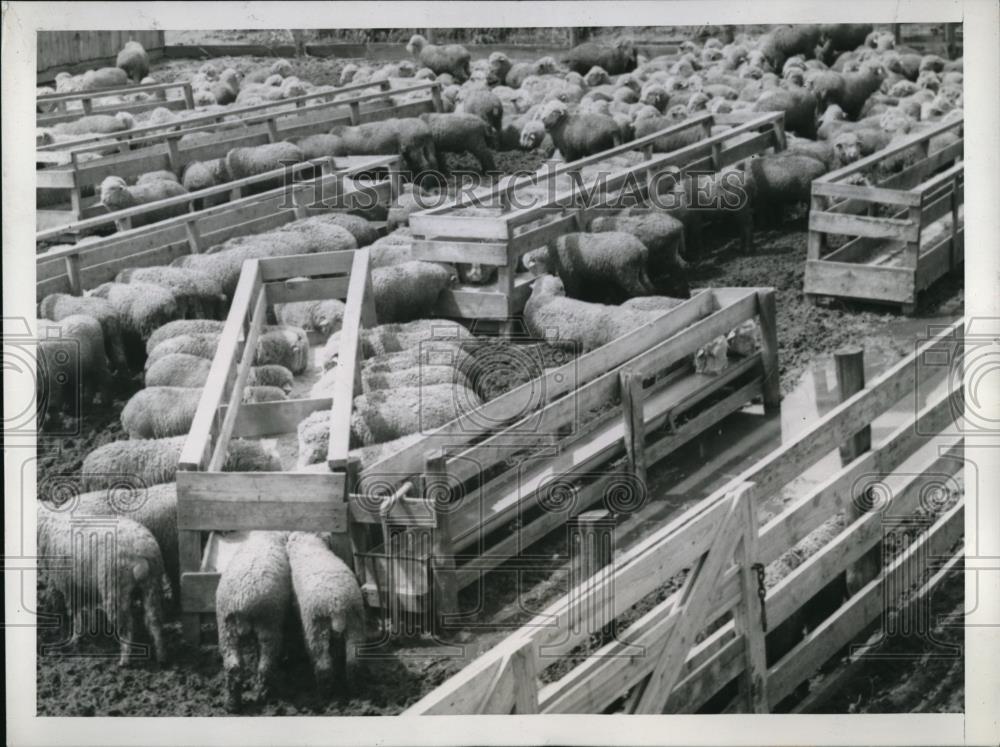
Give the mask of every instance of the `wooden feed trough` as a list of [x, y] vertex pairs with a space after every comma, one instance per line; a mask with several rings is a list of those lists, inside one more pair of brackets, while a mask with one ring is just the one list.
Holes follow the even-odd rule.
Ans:
[[[961, 379], [948, 380], [946, 390], [917, 409], [909, 404], [900, 424], [878, 443], [865, 442], [866, 430], [877, 416], [914, 391], [924, 354], [953, 351], [964, 335], [960, 321], [854, 394], [796, 438], [776, 449], [729, 483], [579, 583], [568, 594], [405, 711], [404, 715], [503, 713], [695, 713], [711, 700], [722, 711], [768, 712], [814, 674], [822, 664], [888, 613], [916, 615], [907, 605], [922, 600], [962, 559], [964, 498], [928, 517], [920, 515], [938, 489], [962, 491], [963, 437], [952, 434]], [[853, 593], [780, 658], [768, 662], [754, 564], [769, 565], [827, 521], [847, 510], [847, 525], [765, 593], [766, 629], [772, 630], [800, 613], [816, 593], [846, 573], [855, 580]], [[758, 509], [812, 466], [836, 453], [840, 446], [842, 468], [799, 492], [777, 515], [758, 527]], [[618, 631], [597, 648], [579, 649], [608, 625], [688, 568], [681, 588]], [[922, 531], [884, 566], [879, 548], [886, 529], [896, 526]], [[578, 663], [557, 679], [540, 684], [538, 675], [551, 664], [571, 655]], [[880, 487], [890, 496], [880, 511], [859, 511], [869, 490]], [[823, 694], [816, 690], [795, 709], [803, 712]], [[877, 652], [882, 628], [866, 645]]]
[[[346, 470], [353, 394], [360, 391], [359, 335], [361, 328], [376, 324], [369, 269], [369, 250], [355, 250], [245, 261], [215, 357], [178, 465], [177, 480], [182, 619], [186, 639], [196, 644], [201, 614], [214, 612], [219, 573], [216, 563], [220, 541], [218, 537], [204, 545], [205, 533], [218, 531], [289, 530], [333, 532], [341, 557], [351, 558], [348, 530], [347, 474]], [[240, 404], [269, 304], [328, 298], [344, 299], [346, 304], [330, 422], [327, 471], [303, 473], [275, 472], [222, 472], [231, 438], [262, 438], [295, 431], [299, 422], [313, 412], [331, 408], [331, 397]]]
[[[315, 213], [319, 199], [326, 210], [334, 207], [347, 210], [372, 207], [372, 203], [387, 207], [392, 199], [401, 163], [399, 156], [335, 157], [328, 172], [314, 179], [132, 229], [122, 231], [93, 242], [48, 250], [36, 255], [36, 295], [39, 301], [50, 293], [72, 293], [79, 296], [85, 290], [111, 280], [123, 269], [168, 264], [178, 256], [206, 251], [230, 238], [264, 231]], [[371, 174], [381, 178], [371, 182], [357, 182], [354, 177], [358, 173]], [[123, 217], [142, 208], [120, 212]]]
[[[104, 142], [69, 151], [69, 164], [37, 169], [36, 174], [36, 190], [46, 190], [46, 203], [65, 200], [60, 207], [38, 209], [37, 225], [42, 229], [62, 225], [104, 212], [97, 193], [101, 182], [108, 176], [119, 176], [129, 181], [144, 173], [159, 170], [171, 171], [179, 177], [188, 163], [224, 157], [233, 148], [261, 145], [329, 131], [334, 126], [370, 122], [395, 117], [410, 117], [424, 112], [440, 110], [440, 85], [434, 81], [396, 89], [386, 89], [347, 100], [326, 101], [256, 114], [243, 118], [239, 126], [220, 129], [216, 122], [116, 141], [120, 151], [107, 154], [108, 144]], [[211, 140], [191, 143], [180, 143], [182, 136], [198, 132], [212, 132]], [[427, 91], [427, 97], [395, 105], [392, 97]], [[102, 154], [96, 158], [83, 159], [82, 154]]]
[[[812, 302], [826, 296], [897, 304], [906, 315], [915, 312], [919, 292], [964, 262], [964, 204], [963, 121], [941, 124], [813, 181], [804, 290]], [[916, 161], [895, 175], [876, 179], [872, 187], [849, 182], [859, 175], [878, 170], [883, 163], [915, 149], [918, 154]], [[958, 140], [930, 153], [931, 138], [950, 133], [960, 136]], [[849, 241], [828, 252], [829, 236], [849, 237]]]
[[[97, 114], [113, 115], [119, 112], [137, 113], [157, 108], [165, 108], [169, 110], [195, 109], [191, 85], [188, 81], [141, 85], [135, 85], [118, 88], [80, 92], [44, 94], [36, 97], [37, 106], [40, 110], [36, 115], [36, 127], [50, 127], [58, 123], [74, 121], [86, 115]], [[111, 104], [95, 105], [95, 101], [111, 97], [132, 96], [137, 94], [152, 94], [152, 97], [139, 101], [129, 101]], [[169, 91], [179, 92], [178, 96], [170, 96]]]
[[[497, 567], [599, 501], [620, 514], [644, 503], [646, 469], [759, 396], [770, 412], [779, 402], [774, 290], [750, 288], [705, 289], [656, 320], [544, 374], [423, 435], [417, 442], [364, 468], [351, 465], [351, 517], [382, 526], [382, 537], [365, 547], [363, 537], [355, 537], [355, 565], [369, 604], [387, 609], [395, 622], [402, 611], [424, 614], [427, 622], [457, 612], [457, 591], [479, 580], [483, 573]], [[762, 333], [762, 349], [746, 357], [730, 359], [728, 367], [719, 375], [696, 374], [690, 360], [702, 346], [750, 319], [757, 319]]]
[[[503, 178], [493, 189], [464, 195], [450, 204], [411, 215], [408, 222], [414, 235], [413, 253], [416, 258], [452, 262], [473, 262], [497, 267], [497, 281], [489, 285], [461, 285], [442, 294], [438, 312], [444, 316], [467, 319], [507, 320], [520, 313], [530, 292], [531, 273], [517, 271], [519, 259], [528, 251], [546, 245], [564, 234], [585, 230], [590, 218], [618, 202], [624, 193], [642, 199], [666, 170], [687, 171], [716, 171], [772, 149], [784, 149], [783, 113], [764, 113], [748, 118], [738, 115], [712, 115], [705, 113], [601, 153], [552, 168], [542, 168], [535, 175]], [[654, 143], [663, 136], [700, 130], [700, 141], [669, 153], [654, 153]], [[603, 161], [640, 150], [643, 160], [627, 167], [602, 165]], [[525, 189], [541, 187], [545, 194], [526, 194]], [[529, 206], [515, 209], [517, 203]]]

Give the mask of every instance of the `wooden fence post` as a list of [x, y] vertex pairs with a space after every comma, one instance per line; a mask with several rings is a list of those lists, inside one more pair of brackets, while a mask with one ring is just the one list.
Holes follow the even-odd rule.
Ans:
[[761, 601], [758, 596], [757, 572], [754, 566], [758, 556], [758, 531], [757, 510], [753, 491], [750, 487], [744, 495], [745, 513], [743, 521], [743, 534], [737, 554], [737, 562], [741, 579], [741, 601], [734, 610], [734, 625], [737, 636], [742, 636], [744, 641], [744, 672], [739, 681], [741, 696], [747, 713], [768, 713], [766, 648], [761, 615]]
[[450, 523], [451, 503], [453, 499], [447, 479], [446, 458], [442, 450], [438, 449], [426, 456], [423, 480], [423, 497], [436, 518], [436, 525], [434, 529], [429, 567], [430, 577], [430, 608], [435, 631], [440, 635], [444, 632], [444, 616], [458, 612], [458, 590]]
[[633, 370], [622, 370], [619, 375], [626, 450], [629, 465], [636, 478], [645, 488], [647, 476], [645, 449], [644, 399], [641, 373]]
[[[865, 388], [864, 357], [863, 348], [845, 348], [835, 353], [836, 376], [841, 403]], [[846, 574], [847, 592], [852, 595], [880, 573], [881, 566], [881, 545], [880, 543], [859, 558], [857, 562], [848, 567]], [[846, 441], [840, 448], [841, 463], [846, 466], [871, 448], [871, 426], [865, 426]], [[852, 496], [847, 512], [847, 522], [852, 523], [866, 513], [864, 505], [858, 505], [863, 496]]]
[[757, 308], [761, 332], [761, 349], [764, 371], [762, 393], [765, 412], [769, 414], [780, 412], [781, 393], [780, 386], [780, 372], [778, 360], [778, 345], [776, 315], [776, 295], [773, 289], [757, 292]]
[[[192, 530], [180, 530], [178, 534], [179, 563], [182, 580], [185, 572], [196, 572], [200, 570], [201, 564], [201, 532]], [[187, 645], [197, 647], [200, 640], [200, 628], [201, 616], [200, 612], [188, 612], [183, 609], [183, 603], [184, 595], [182, 582], [181, 597], [182, 602], [181, 611], [182, 635]]]
[[539, 710], [538, 700], [537, 665], [534, 646], [530, 640], [523, 646], [512, 654], [509, 663], [514, 681], [514, 713], [521, 714], [537, 714]]

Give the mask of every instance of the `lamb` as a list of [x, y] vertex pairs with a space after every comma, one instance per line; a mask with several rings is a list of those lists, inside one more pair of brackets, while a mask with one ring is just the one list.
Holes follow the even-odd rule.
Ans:
[[[102, 182], [100, 188], [100, 203], [110, 211], [114, 212], [187, 194], [187, 189], [175, 181], [158, 180], [136, 184], [130, 188], [122, 177], [108, 176]], [[186, 213], [189, 209], [186, 203], [170, 206], [131, 217], [132, 226], [136, 227], [153, 223]]]
[[282, 141], [258, 146], [233, 148], [227, 154], [225, 159], [227, 172], [233, 180], [237, 180], [273, 171], [292, 164], [299, 163], [305, 160], [304, 155], [299, 147], [291, 143]]
[[618, 231], [597, 233], [571, 233], [558, 237], [552, 247], [541, 247], [525, 254], [523, 260], [526, 268], [536, 276], [547, 273], [558, 274], [571, 297], [585, 300], [606, 299], [619, 301], [632, 296], [656, 294], [656, 289], [648, 274], [648, 251], [645, 245], [632, 234]]
[[[427, 346], [450, 345], [472, 337], [467, 329], [456, 322], [444, 320], [421, 319], [407, 324], [384, 324], [368, 329], [362, 330], [360, 347], [364, 358], [368, 358], [413, 349], [419, 350]], [[320, 355], [324, 369], [329, 369], [336, 364], [339, 345], [339, 334], [334, 334], [329, 338]]]
[[455, 285], [457, 278], [456, 272], [450, 265], [416, 260], [399, 265], [378, 268], [370, 272], [377, 317], [384, 323], [397, 323], [406, 322], [430, 315], [442, 291]]
[[65, 409], [77, 402], [84, 406], [92, 405], [98, 394], [105, 406], [111, 403], [110, 378], [101, 324], [92, 317], [78, 314], [64, 316], [59, 322], [36, 320], [37, 337], [38, 373], [36, 380], [37, 403], [45, 408], [39, 419], [43, 427]]
[[367, 123], [351, 127], [339, 126], [333, 128], [330, 133], [340, 137], [348, 155], [365, 155], [398, 154], [404, 158], [409, 169], [414, 173], [434, 169], [437, 165], [437, 158], [431, 133], [426, 123], [419, 119], [407, 120], [393, 118], [380, 121]]
[[285, 547], [287, 532], [252, 531], [238, 547], [222, 571], [216, 594], [216, 614], [220, 652], [226, 677], [227, 709], [232, 712], [239, 710], [242, 704], [244, 677], [244, 664], [241, 652], [241, 639], [254, 636], [258, 659], [254, 689], [256, 699], [261, 702], [267, 699], [280, 658], [283, 640], [283, 625], [290, 608], [292, 588], [291, 571]]
[[163, 287], [173, 293], [182, 316], [198, 318], [203, 317], [217, 319], [225, 314], [228, 305], [227, 298], [218, 282], [205, 274], [191, 269], [168, 266], [154, 266], [150, 267], [130, 268], [120, 271], [114, 282], [123, 283], [147, 283]]
[[784, 113], [786, 129], [802, 137], [815, 138], [818, 103], [816, 96], [811, 92], [802, 88], [794, 87], [789, 89], [773, 89], [763, 92], [757, 99], [753, 107], [753, 111], [779, 111]]
[[159, 546], [164, 568], [173, 590], [175, 600], [179, 599], [180, 587], [180, 574], [178, 550], [177, 501], [176, 482], [147, 486], [143, 485], [134, 490], [115, 488], [81, 493], [59, 508], [74, 517], [119, 516], [131, 519], [149, 530]]
[[112, 371], [125, 372], [128, 368], [123, 337], [117, 309], [106, 299], [88, 296], [75, 296], [67, 294], [57, 293], [46, 296], [39, 305], [39, 315], [43, 318], [58, 322], [70, 316], [85, 315], [98, 321], [101, 327], [106, 356]]
[[102, 114], [86, 115], [70, 122], [61, 122], [54, 125], [52, 129], [56, 134], [69, 135], [109, 134], [129, 130], [134, 127], [134, 119], [129, 112], [119, 112], [114, 115]]
[[662, 310], [653, 311], [591, 303], [567, 297], [563, 283], [558, 277], [551, 275], [541, 275], [533, 282], [531, 295], [526, 303], [523, 314], [529, 333], [554, 345], [570, 343], [584, 352], [594, 350], [638, 328], [662, 315]]
[[467, 80], [470, 76], [470, 54], [463, 46], [454, 44], [442, 46], [428, 44], [426, 39], [422, 35], [414, 34], [406, 46], [407, 51], [417, 59], [422, 67], [430, 68], [435, 74], [450, 74], [456, 81], [461, 82]]
[[[148, 529], [127, 517], [110, 517], [102, 523], [74, 522], [66, 512], [53, 510], [39, 501], [38, 518], [37, 549], [46, 584], [61, 597], [73, 619], [71, 644], [76, 645], [84, 631], [84, 614], [87, 607], [100, 607], [114, 628], [120, 644], [119, 666], [128, 666], [133, 635], [131, 601], [134, 592], [138, 592], [142, 602], [145, 626], [152, 640], [154, 657], [161, 663], [166, 661], [162, 616], [162, 578], [164, 571], [163, 559], [155, 538]], [[73, 560], [73, 572], [58, 568], [68, 556]], [[109, 544], [104, 541], [110, 529], [114, 532], [115, 542]], [[81, 548], [86, 554], [80, 558]]]
[[565, 104], [559, 101], [550, 101], [543, 110], [541, 120], [543, 125], [566, 162], [572, 162], [589, 155], [595, 154], [621, 144], [620, 130], [613, 118], [598, 114], [579, 113], [570, 115]]
[[147, 439], [156, 439], [188, 433], [201, 397], [201, 390], [183, 387], [167, 386], [153, 386], [140, 390], [127, 402], [121, 413], [121, 423], [130, 438]]
[[172, 292], [160, 286], [146, 283], [124, 283], [108, 282], [93, 289], [85, 295], [106, 299], [117, 311], [126, 347], [126, 354], [134, 369], [136, 362], [140, 359], [145, 340], [159, 327], [180, 316], [176, 301]]
[[[187, 435], [156, 439], [135, 439], [112, 441], [93, 450], [84, 458], [81, 470], [81, 481], [83, 489], [87, 491], [106, 490], [125, 481], [136, 486], [146, 486], [174, 482], [181, 453]], [[227, 471], [245, 472], [249, 471], [272, 472], [281, 471], [281, 463], [277, 453], [265, 450], [257, 440], [231, 439], [223, 469]]]
[[329, 692], [337, 681], [345, 693], [350, 693], [355, 666], [356, 648], [366, 640], [364, 600], [355, 575], [345, 563], [333, 553], [325, 540], [320, 535], [304, 532], [292, 532], [287, 539], [286, 547], [296, 605], [303, 628], [303, 635], [319, 690], [323, 693]]
[[462, 100], [460, 112], [473, 115], [480, 117], [496, 133], [500, 133], [503, 128], [503, 106], [501, 101], [495, 93], [486, 88], [475, 88], [467, 93]]
[[326, 299], [278, 304], [274, 306], [275, 316], [279, 323], [299, 327], [307, 331], [314, 330], [327, 337], [341, 328], [346, 307], [344, 303], [337, 299]]
[[296, 144], [302, 152], [304, 160], [313, 160], [318, 158], [342, 156], [347, 154], [342, 139], [336, 135], [320, 133], [301, 138]]
[[434, 146], [435, 151], [438, 155], [437, 164], [440, 170], [446, 171], [447, 165], [441, 153], [471, 153], [476, 159], [483, 173], [495, 170], [496, 166], [488, 145], [489, 142], [496, 142], [497, 134], [485, 121], [475, 114], [452, 113], [448, 114], [431, 112], [420, 115], [420, 119], [427, 124]]
[[586, 42], [573, 48], [562, 58], [562, 62], [568, 66], [571, 71], [584, 75], [595, 66], [603, 68], [609, 75], [617, 75], [634, 71], [638, 65], [638, 54], [630, 40], [620, 40], [613, 46], [602, 45], [595, 42]]
[[[210, 359], [183, 353], [160, 356], [145, 372], [144, 379], [146, 387], [157, 386], [188, 387], [201, 388], [207, 381], [212, 362]], [[280, 388], [285, 395], [291, 391], [293, 384], [293, 375], [287, 368], [274, 364], [258, 367], [251, 367], [247, 381], [247, 386], [275, 387]]]
[[116, 66], [124, 71], [128, 78], [138, 83], [149, 74], [149, 62], [146, 52], [140, 43], [130, 39], [118, 54], [116, 60]]
[[[308, 345], [304, 343], [305, 335], [304, 330], [293, 331], [293, 327], [282, 331], [271, 331], [262, 333], [258, 339], [257, 350], [254, 362], [258, 366], [272, 364], [283, 366], [294, 373], [301, 373], [308, 365]], [[204, 333], [202, 334], [185, 334], [165, 340], [150, 352], [147, 361], [147, 370], [159, 359], [169, 354], [184, 353], [210, 359], [214, 356], [220, 339], [220, 334]]]

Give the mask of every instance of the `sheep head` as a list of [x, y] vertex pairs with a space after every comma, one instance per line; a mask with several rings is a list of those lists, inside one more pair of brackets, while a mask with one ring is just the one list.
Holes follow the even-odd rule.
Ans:
[[916, 85], [922, 88], [936, 92], [939, 91], [941, 84], [941, 80], [937, 73], [929, 70], [926, 70], [919, 73], [916, 83]]
[[861, 155], [861, 146], [858, 136], [852, 132], [846, 132], [838, 135], [833, 142], [834, 156], [838, 166], [843, 166], [854, 162], [860, 159]]
[[111, 211], [121, 210], [132, 206], [132, 198], [124, 179], [117, 176], [109, 176], [102, 181], [100, 189], [100, 203]]
[[519, 140], [520, 147], [525, 150], [531, 150], [540, 146], [545, 136], [545, 128], [543, 123], [538, 119], [534, 119], [525, 123], [522, 128]]
[[707, 105], [711, 99], [707, 94], [699, 91], [693, 94], [689, 99], [687, 105], [687, 111], [692, 112], [700, 111], [706, 109]]
[[677, 122], [682, 121], [688, 118], [688, 112], [686, 106], [682, 104], [678, 104], [669, 108], [664, 115], [668, 120]]
[[664, 110], [669, 100], [669, 94], [665, 88], [656, 84], [647, 84], [642, 90], [640, 100], [642, 103], [653, 107], [660, 111]]
[[557, 69], [557, 64], [555, 59], [550, 56], [545, 56], [538, 59], [533, 65], [534, 71], [537, 75], [543, 75], [555, 73]]
[[219, 78], [219, 70], [214, 64], [207, 62], [200, 66], [197, 72], [202, 75], [207, 79], [213, 81]]
[[135, 125], [135, 120], [132, 114], [128, 112], [117, 112], [114, 117], [125, 126], [125, 129], [131, 130]]
[[584, 82], [590, 87], [594, 87], [608, 83], [610, 79], [606, 70], [599, 66], [593, 66], [584, 77]]
[[568, 116], [568, 109], [565, 103], [557, 100], [551, 101], [542, 109], [541, 120], [543, 125], [546, 130], [550, 130], [555, 127]]
[[532, 284], [532, 296], [542, 296], [546, 295], [553, 296], [565, 296], [566, 294], [564, 285], [561, 279], [557, 276], [549, 274], [541, 274], [536, 277]]
[[408, 53], [415, 56], [419, 56], [424, 47], [427, 46], [427, 42], [426, 38], [419, 34], [414, 34], [410, 39], [406, 47]]
[[349, 63], [341, 69], [339, 84], [340, 86], [348, 85], [358, 73], [359, 69], [357, 65], [353, 63]]

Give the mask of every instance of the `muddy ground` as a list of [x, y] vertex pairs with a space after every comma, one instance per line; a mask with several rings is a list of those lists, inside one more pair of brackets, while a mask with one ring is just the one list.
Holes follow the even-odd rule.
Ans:
[[[380, 648], [386, 657], [368, 661], [351, 695], [333, 699], [319, 698], [314, 691], [307, 660], [292, 635], [272, 701], [248, 712], [263, 715], [386, 715], [398, 713], [508, 634], [518, 624], [566, 592], [566, 574], [553, 574], [550, 559], [565, 556], [566, 536], [557, 532], [531, 548], [539, 568], [522, 572], [519, 586], [515, 574], [500, 569], [461, 593], [461, 608], [474, 611], [451, 643], [463, 648], [462, 655], [449, 655], [446, 646], [427, 638], [391, 642]], [[806, 237], [804, 214], [798, 213], [777, 230], [757, 231], [752, 256], [739, 254], [737, 239], [724, 235], [713, 236], [712, 249], [693, 266], [690, 278], [693, 286], [766, 286], [775, 287], [782, 389], [789, 392], [812, 362], [844, 345], [858, 345], [904, 355], [912, 350], [912, 341], [892, 334], [891, 325], [899, 316], [891, 309], [837, 303], [826, 309], [807, 304], [802, 293]], [[223, 715], [224, 684], [211, 622], [205, 621], [202, 645], [196, 650], [183, 644], [176, 615], [170, 615], [166, 634], [172, 662], [161, 670], [142, 660], [126, 671], [117, 669], [113, 642], [98, 636], [87, 638], [79, 655], [44, 651], [37, 664], [39, 715]], [[934, 659], [916, 640], [893, 642], [913, 656], [891, 664], [877, 662], [854, 669], [841, 692], [823, 706], [829, 712], [961, 711], [964, 671], [961, 660]], [[82, 419], [78, 435], [42, 444], [38, 454], [39, 490], [43, 496], [65, 476], [78, 474], [84, 455], [101, 444], [124, 437], [117, 415], [141, 382], [120, 382], [114, 406]], [[963, 281], [958, 275], [941, 280], [921, 302], [919, 315], [930, 317], [962, 313]], [[316, 84], [337, 82], [344, 60], [295, 60], [296, 73]], [[935, 597], [935, 611], [943, 614], [961, 613], [963, 602], [960, 576]], [[162, 62], [155, 74], [165, 80], [189, 75], [200, 63], [191, 59]], [[537, 154], [502, 154], [498, 160], [505, 171], [538, 167]], [[672, 465], [659, 466], [653, 476], [658, 484], [673, 485], [681, 475]], [[697, 462], [705, 443], [687, 446], [670, 462]], [[271, 59], [240, 57], [218, 62], [248, 70]], [[58, 630], [40, 629], [38, 642], [42, 648], [61, 640]], [[960, 628], [940, 631], [948, 641], [960, 641]], [[554, 667], [545, 678], [557, 677], [561, 667]], [[492, 629], [475, 628], [488, 621]]]

